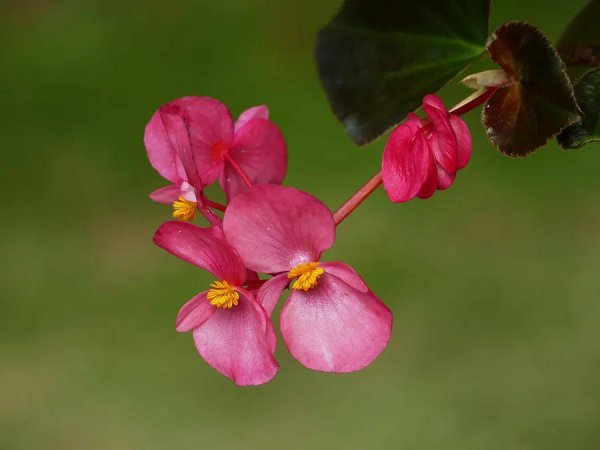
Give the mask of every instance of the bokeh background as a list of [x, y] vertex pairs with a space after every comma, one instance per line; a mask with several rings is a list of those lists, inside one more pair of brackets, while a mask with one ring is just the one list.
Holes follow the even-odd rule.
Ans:
[[[427, 200], [394, 206], [380, 190], [338, 229], [337, 244], [326, 258], [351, 263], [395, 312], [394, 336], [387, 350], [361, 373], [339, 376], [307, 371], [291, 358], [280, 341], [277, 355], [282, 367], [274, 381], [265, 386], [241, 389], [214, 371], [197, 356], [190, 336], [174, 332], [174, 318], [181, 304], [212, 281], [209, 276], [154, 247], [150, 238], [159, 224], [170, 216], [168, 208], [152, 203], [146, 194], [164, 183], [147, 162], [142, 140], [144, 125], [158, 105], [183, 95], [210, 95], [225, 101], [236, 115], [248, 106], [267, 102], [289, 145], [289, 173], [286, 183], [311, 192], [335, 208], [378, 169], [384, 140], [355, 149], [330, 111], [318, 81], [313, 60], [314, 33], [334, 14], [341, 0], [241, 0], [99, 1], [1, 0], [0, 9], [1, 220], [0, 225], [0, 448], [4, 450], [325, 449], [587, 450], [600, 447], [600, 177], [600, 144], [565, 153], [553, 143], [525, 160], [510, 160], [491, 148], [483, 134], [476, 111], [467, 116], [475, 142], [472, 160], [452, 188]], [[555, 39], [584, 1], [507, 0], [493, 3], [492, 26], [511, 20], [529, 20]], [[442, 92], [449, 105], [469, 92], [455, 84]]]

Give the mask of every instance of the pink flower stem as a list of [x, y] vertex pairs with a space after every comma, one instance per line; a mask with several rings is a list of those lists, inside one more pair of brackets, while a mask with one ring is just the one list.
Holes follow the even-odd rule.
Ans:
[[382, 184], [382, 179], [381, 172], [379, 172], [364, 185], [349, 199], [332, 215], [337, 226], [341, 222], [347, 217], [372, 193]]
[[215, 209], [221, 211], [225, 211], [225, 206], [215, 202], [210, 201], [201, 191], [197, 199], [199, 200], [196, 205], [198, 210], [202, 215], [211, 225], [215, 226], [222, 227], [222, 219], [214, 213], [211, 209]]
[[206, 205], [202, 205], [198, 202], [197, 207], [198, 211], [202, 214], [211, 225], [219, 227], [219, 228], [222, 227], [222, 219], [218, 216]]
[[229, 163], [242, 179], [244, 182], [248, 187], [248, 188], [252, 188], [253, 187], [253, 183], [244, 171], [237, 163], [229, 154], [230, 153], [225, 152], [224, 155], [224, 159]]
[[217, 211], [225, 212], [226, 208], [226, 206], [216, 202], [209, 200], [206, 197], [204, 200], [204, 204], [208, 207], [212, 209], [219, 210]]
[[[334, 212], [333, 216], [336, 226], [342, 222], [347, 217], [382, 184], [382, 180], [381, 171], [380, 171], [363, 185], [356, 193], [341, 206], [338, 210]], [[451, 113], [455, 115], [461, 115], [468, 112], [487, 101], [497, 88], [495, 87], [490, 87], [484, 91], [478, 96], [461, 106], [450, 110]]]

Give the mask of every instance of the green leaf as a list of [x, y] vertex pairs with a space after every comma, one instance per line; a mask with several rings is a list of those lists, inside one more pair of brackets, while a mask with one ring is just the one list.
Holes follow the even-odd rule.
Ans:
[[600, 141], [600, 67], [589, 71], [579, 80], [575, 86], [575, 94], [582, 113], [582, 120], [568, 127], [558, 137], [558, 141], [563, 148], [579, 148], [591, 142]]
[[437, 91], [483, 51], [488, 30], [489, 0], [346, 0], [337, 15], [319, 32], [316, 53], [319, 75], [335, 114], [343, 123], [351, 139], [358, 145], [368, 143], [402, 120], [406, 114], [420, 106], [423, 96]]
[[560, 55], [567, 66], [579, 66], [596, 67], [600, 65], [600, 33], [598, 30], [598, 21], [600, 18], [600, 0], [591, 0], [573, 20], [569, 25], [559, 40], [557, 47]]
[[503, 153], [509, 156], [522, 157], [545, 144], [547, 140], [569, 125], [579, 120], [578, 109], [571, 84], [565, 70], [564, 64], [553, 47], [538, 29], [530, 24], [518, 22], [501, 25], [488, 39], [488, 51], [492, 59], [504, 69], [512, 81], [510, 85], [498, 88], [492, 95], [483, 109], [482, 120], [490, 141]]

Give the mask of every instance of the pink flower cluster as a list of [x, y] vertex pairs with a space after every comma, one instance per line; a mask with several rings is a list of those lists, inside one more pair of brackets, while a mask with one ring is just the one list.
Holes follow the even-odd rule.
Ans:
[[382, 165], [382, 177], [384, 186], [390, 199], [395, 202], [403, 202], [417, 197], [425, 199], [431, 197], [436, 189], [445, 191], [453, 182], [457, 172], [468, 164], [471, 153], [471, 139], [468, 128], [461, 118], [448, 112], [445, 108], [440, 98], [434, 95], [429, 95], [424, 98], [423, 109], [430, 119], [426, 122], [411, 112], [406, 121], [393, 131], [385, 147]]
[[[162, 223], [154, 237], [155, 244], [185, 261], [211, 273], [216, 281], [183, 305], [176, 319], [176, 329], [180, 332], [191, 331], [198, 352], [210, 365], [240, 386], [266, 383], [275, 376], [279, 366], [274, 356], [276, 337], [271, 318], [275, 306], [286, 289], [290, 291], [280, 313], [280, 328], [283, 339], [293, 357], [309, 369], [340, 373], [356, 371], [368, 366], [386, 347], [391, 335], [392, 313], [368, 287], [354, 269], [345, 263], [322, 261], [322, 254], [334, 244], [336, 225], [331, 211], [315, 197], [293, 188], [281, 186], [287, 167], [286, 145], [277, 127], [270, 121], [267, 106], [249, 108], [234, 122], [226, 106], [214, 99], [205, 97], [185, 97], [160, 107], [147, 125], [144, 140], [151, 165], [172, 184], [152, 192], [151, 199], [173, 205], [173, 216], [179, 220]], [[429, 197], [436, 188], [445, 189], [468, 160], [470, 145], [465, 124], [447, 112], [436, 98], [429, 96], [424, 107], [431, 120], [429, 124], [413, 116], [393, 132], [385, 151], [383, 166], [383, 181], [392, 201], [402, 201], [416, 196]], [[207, 200], [204, 190], [217, 179], [228, 201], [226, 206]], [[209, 226], [200, 227], [190, 223], [197, 211], [208, 220]]]

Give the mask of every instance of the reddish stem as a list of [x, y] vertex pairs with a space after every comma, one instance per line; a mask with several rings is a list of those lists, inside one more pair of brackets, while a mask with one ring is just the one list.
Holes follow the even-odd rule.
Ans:
[[[380, 171], [368, 181], [349, 199], [333, 214], [334, 219], [336, 226], [340, 223], [347, 217], [382, 184], [382, 180], [381, 171]], [[487, 101], [497, 88], [495, 87], [490, 87], [477, 97], [461, 106], [449, 112], [455, 115], [461, 115], [468, 112]]]
[[225, 212], [225, 206], [215, 202], [208, 200], [201, 192], [199, 195], [199, 200], [196, 204], [198, 210], [202, 215], [211, 225], [221, 227], [222, 225], [222, 219], [213, 212], [210, 208]]
[[347, 217], [373, 192], [382, 184], [382, 179], [381, 172], [379, 172], [364, 185], [349, 199], [332, 215], [337, 226], [341, 222]]
[[197, 207], [199, 211], [206, 219], [211, 225], [219, 227], [222, 227], [222, 219], [218, 216], [206, 205], [202, 205], [198, 203]]
[[216, 202], [209, 200], [206, 198], [204, 198], [204, 204], [209, 207], [213, 209], [215, 209], [222, 212], [225, 212], [226, 208], [226, 206]]
[[246, 185], [250, 188], [254, 187], [253, 186], [253, 183], [244, 171], [237, 163], [229, 154], [230, 153], [226, 152], [224, 154], [224, 159], [229, 163], [242, 179]]

